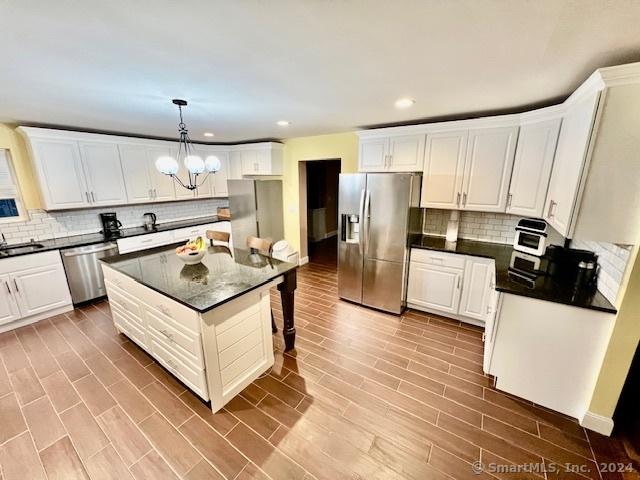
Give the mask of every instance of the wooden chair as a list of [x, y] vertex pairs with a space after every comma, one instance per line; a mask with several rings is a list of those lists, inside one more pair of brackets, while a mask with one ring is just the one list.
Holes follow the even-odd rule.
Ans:
[[225, 245], [229, 250], [230, 233], [226, 232], [218, 231], [206, 230], [206, 238], [210, 240], [210, 245], [214, 247], [214, 241], [219, 242], [225, 243]]
[[[264, 239], [257, 237], [252, 236], [248, 236], [246, 240], [246, 245], [253, 253], [257, 252], [265, 254], [271, 257], [272, 254], [273, 242], [271, 239]], [[272, 333], [277, 333], [277, 328], [274, 319], [273, 312], [271, 309], [271, 315]]]

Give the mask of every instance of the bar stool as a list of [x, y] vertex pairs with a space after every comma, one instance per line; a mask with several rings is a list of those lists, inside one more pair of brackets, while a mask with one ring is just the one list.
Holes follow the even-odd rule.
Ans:
[[[226, 247], [231, 252], [230, 245], [230, 233], [226, 232], [219, 231], [207, 230], [206, 233], [206, 238], [210, 240], [210, 246], [214, 246], [214, 241], [219, 243], [215, 246], [221, 246]], [[224, 245], [219, 245], [220, 243], [224, 243]]]
[[[264, 239], [257, 237], [252, 236], [248, 236], [246, 240], [246, 245], [252, 252], [256, 251], [267, 255], [270, 257], [272, 256], [273, 242], [271, 239]], [[277, 328], [274, 319], [273, 311], [271, 308], [271, 315], [272, 333], [277, 333]]]

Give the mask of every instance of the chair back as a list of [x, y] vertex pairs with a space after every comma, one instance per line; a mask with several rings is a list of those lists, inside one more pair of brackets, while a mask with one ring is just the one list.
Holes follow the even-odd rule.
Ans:
[[273, 242], [271, 239], [264, 239], [252, 236], [248, 236], [246, 242], [247, 247], [251, 249], [271, 256], [272, 252]]
[[208, 230], [206, 232], [206, 236], [208, 240], [215, 241], [224, 242], [228, 244], [230, 239], [230, 234], [227, 232]]

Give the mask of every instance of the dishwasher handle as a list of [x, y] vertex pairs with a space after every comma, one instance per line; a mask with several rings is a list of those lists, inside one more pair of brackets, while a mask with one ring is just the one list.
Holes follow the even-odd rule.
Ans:
[[73, 257], [83, 255], [89, 255], [118, 248], [116, 243], [104, 246], [90, 250], [75, 250], [63, 252], [63, 257]]

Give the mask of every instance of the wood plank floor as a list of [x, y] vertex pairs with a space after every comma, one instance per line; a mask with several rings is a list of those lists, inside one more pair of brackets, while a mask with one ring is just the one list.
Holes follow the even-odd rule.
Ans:
[[[491, 379], [482, 373], [482, 330], [443, 318], [410, 311], [397, 318], [337, 300], [335, 265], [312, 264], [300, 269], [296, 300], [297, 350], [283, 355], [281, 335], [275, 335], [276, 363], [269, 375], [253, 383], [216, 415], [141, 350], [113, 329], [108, 302], [97, 303], [0, 336], [0, 479], [172, 479], [349, 479], [584, 478], [624, 478], [619, 474], [599, 474], [593, 452], [611, 450], [608, 438], [586, 433], [574, 420], [493, 390]], [[578, 472], [542, 473], [472, 472], [473, 463], [508, 465], [573, 463]], [[282, 325], [279, 295], [273, 291], [272, 302], [277, 324]], [[625, 478], [638, 478], [631, 472]]]

